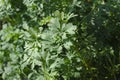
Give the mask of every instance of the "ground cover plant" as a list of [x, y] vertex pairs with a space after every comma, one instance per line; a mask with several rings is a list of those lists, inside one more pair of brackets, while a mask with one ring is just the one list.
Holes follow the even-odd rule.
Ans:
[[120, 0], [0, 0], [0, 80], [120, 80]]

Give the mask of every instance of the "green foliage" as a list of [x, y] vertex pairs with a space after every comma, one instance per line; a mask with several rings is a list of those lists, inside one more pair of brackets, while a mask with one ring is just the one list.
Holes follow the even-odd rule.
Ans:
[[15, 0], [17, 1], [9, 0], [0, 0], [0, 21], [2, 21], [2, 28], [0, 31], [0, 80], [119, 80], [120, 70], [120, 34], [119, 30], [120, 22], [120, 1], [118, 0], [87, 0], [37, 0]]

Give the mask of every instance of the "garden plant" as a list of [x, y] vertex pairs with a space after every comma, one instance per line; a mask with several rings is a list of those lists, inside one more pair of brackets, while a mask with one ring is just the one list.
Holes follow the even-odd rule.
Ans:
[[0, 0], [0, 80], [120, 80], [120, 0]]

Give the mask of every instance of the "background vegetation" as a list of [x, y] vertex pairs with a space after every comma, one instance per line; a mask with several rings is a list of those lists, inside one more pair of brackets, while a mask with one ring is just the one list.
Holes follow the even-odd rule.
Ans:
[[120, 0], [0, 0], [0, 58], [0, 80], [120, 80]]

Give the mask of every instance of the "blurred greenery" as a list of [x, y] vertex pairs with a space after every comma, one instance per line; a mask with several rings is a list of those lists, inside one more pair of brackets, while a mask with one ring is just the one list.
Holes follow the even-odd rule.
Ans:
[[0, 80], [120, 80], [120, 0], [0, 0]]

